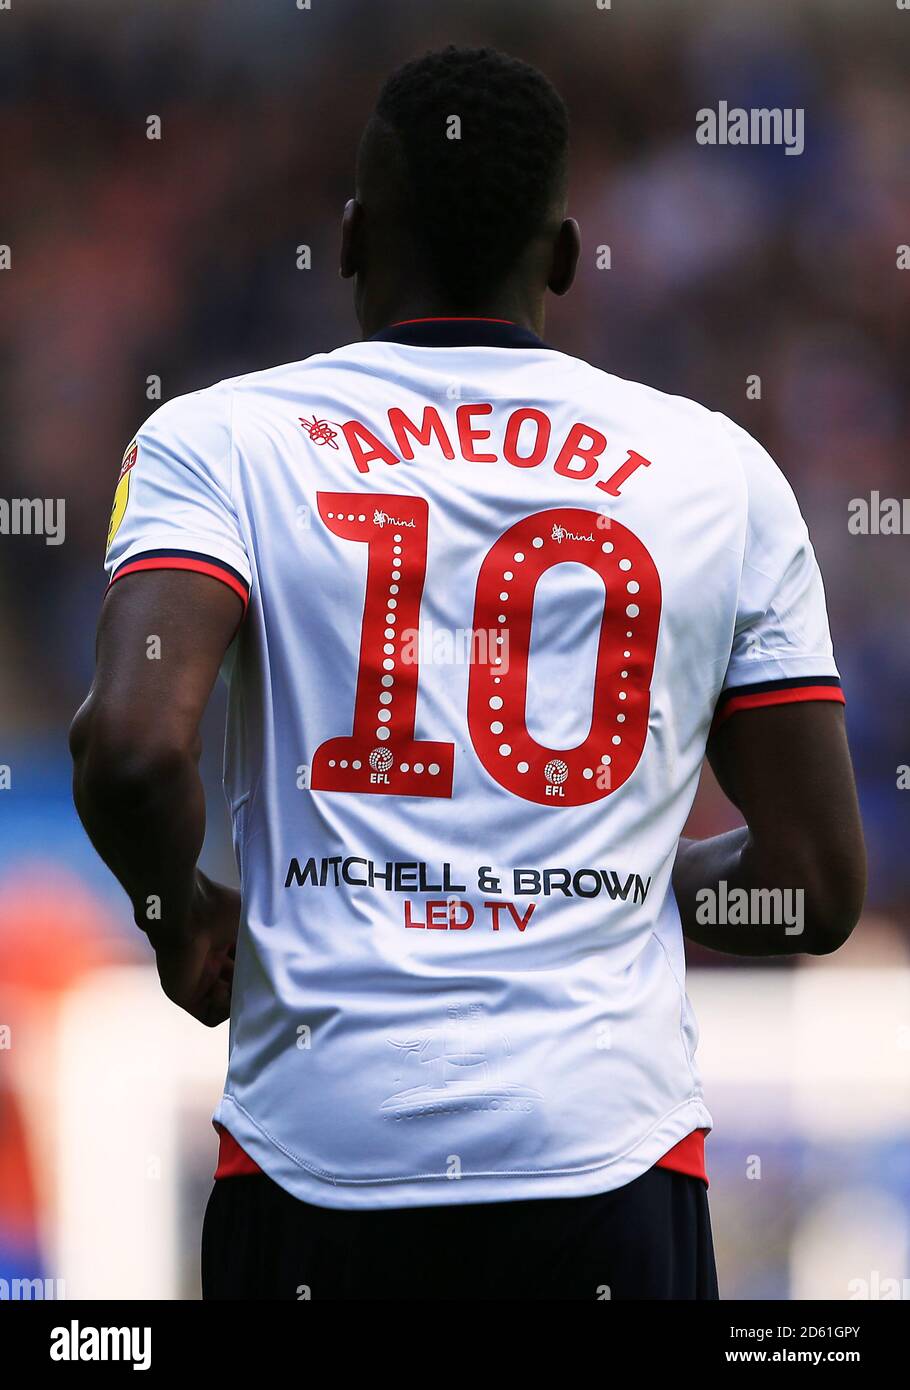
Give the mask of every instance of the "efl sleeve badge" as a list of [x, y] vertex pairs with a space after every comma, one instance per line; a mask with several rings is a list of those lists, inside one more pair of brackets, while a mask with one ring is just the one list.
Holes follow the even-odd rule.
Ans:
[[111, 512], [106, 549], [109, 550], [123, 519], [129, 499], [130, 473], [137, 460], [138, 454], [138, 443], [134, 440], [124, 454], [116, 488]]

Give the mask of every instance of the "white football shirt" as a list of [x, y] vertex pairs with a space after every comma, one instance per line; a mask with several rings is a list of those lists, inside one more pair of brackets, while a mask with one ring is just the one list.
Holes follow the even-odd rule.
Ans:
[[113, 507], [107, 565], [112, 580], [160, 566], [200, 570], [231, 586], [249, 606], [224, 666], [230, 688], [225, 777], [243, 893], [226, 1085], [216, 1118], [266, 1173], [297, 1197], [330, 1207], [378, 1207], [585, 1195], [632, 1181], [693, 1130], [710, 1126], [695, 1062], [697, 1030], [685, 992], [683, 940], [670, 875], [714, 720], [742, 707], [804, 699], [841, 699], [818, 567], [792, 491], [768, 455], [739, 427], [691, 402], [610, 376], [503, 322], [447, 320], [400, 324], [363, 343], [219, 384], [162, 406], [128, 448]]

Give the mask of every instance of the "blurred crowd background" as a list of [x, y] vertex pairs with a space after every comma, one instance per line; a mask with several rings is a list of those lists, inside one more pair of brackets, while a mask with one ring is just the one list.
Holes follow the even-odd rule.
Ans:
[[[848, 532], [848, 504], [855, 497], [903, 497], [907, 489], [910, 272], [897, 269], [898, 247], [910, 241], [910, 16], [893, 4], [638, 0], [600, 9], [596, 0], [310, 0], [151, 0], [138, 4], [19, 0], [0, 16], [0, 117], [3, 181], [0, 233], [12, 262], [0, 275], [0, 495], [66, 499], [66, 543], [48, 547], [40, 537], [0, 536], [0, 761], [11, 769], [12, 786], [0, 796], [0, 1023], [11, 1026], [13, 1044], [0, 1051], [0, 1271], [58, 1270], [60, 1178], [47, 1154], [66, 1155], [52, 1093], [32, 1084], [54, 1020], [97, 967], [143, 959], [124, 898], [94, 857], [71, 808], [65, 730], [90, 681], [108, 513], [121, 456], [135, 428], [162, 400], [241, 372], [331, 349], [357, 336], [348, 287], [336, 274], [340, 212], [352, 189], [356, 141], [384, 75], [408, 57], [446, 43], [492, 43], [541, 66], [568, 99], [573, 133], [571, 204], [586, 243], [578, 288], [550, 309], [549, 341], [607, 369], [724, 410], [770, 449], [797, 491], [823, 567], [868, 837], [871, 875], [866, 920], [836, 968], [879, 979], [873, 965], [906, 972], [910, 925], [910, 792], [898, 789], [898, 768], [910, 760], [910, 539]], [[910, 1125], [898, 1106], [871, 1154], [858, 1112], [854, 1134], [826, 1139], [828, 1159], [809, 1158], [797, 1116], [780, 1140], [778, 1193], [844, 1169], [830, 1155], [861, 1157], [883, 1230], [907, 1219], [910, 1173], [903, 1143]], [[796, 1278], [778, 1194], [773, 1249], [761, 1200], [742, 1208], [741, 1150], [733, 1110], [726, 1137], [716, 1136], [715, 1188], [746, 1234], [722, 1250], [728, 1292], [787, 1296]], [[776, 147], [706, 147], [695, 142], [696, 111], [718, 104], [805, 109], [805, 153], [792, 158]], [[234, 875], [220, 791], [220, 705], [210, 715], [204, 768], [212, 807], [205, 866], [225, 879]], [[706, 777], [690, 829], [707, 835], [731, 823], [731, 811]], [[728, 969], [730, 963], [694, 952], [697, 969]], [[296, 268], [300, 244], [312, 248], [311, 269]], [[597, 269], [595, 251], [610, 246], [611, 269]], [[161, 117], [161, 139], [147, 139], [149, 116]], [[761, 399], [749, 399], [746, 378], [759, 377]], [[194, 1275], [180, 1274], [174, 1291], [192, 1291]], [[844, 1209], [826, 1188], [835, 1226]], [[893, 1041], [910, 1076], [910, 1047]]]

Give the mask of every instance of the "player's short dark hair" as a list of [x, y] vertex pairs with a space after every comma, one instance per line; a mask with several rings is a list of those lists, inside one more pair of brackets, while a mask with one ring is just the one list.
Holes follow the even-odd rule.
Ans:
[[[568, 146], [568, 117], [564, 102], [550, 82], [535, 67], [488, 47], [475, 49], [451, 46], [402, 65], [386, 80], [377, 102], [376, 115], [398, 135], [406, 164], [412, 220], [439, 288], [451, 298], [454, 306], [472, 304], [497, 286], [530, 240], [544, 225], [548, 211], [565, 186]], [[450, 117], [460, 119], [460, 138], [448, 138]]]

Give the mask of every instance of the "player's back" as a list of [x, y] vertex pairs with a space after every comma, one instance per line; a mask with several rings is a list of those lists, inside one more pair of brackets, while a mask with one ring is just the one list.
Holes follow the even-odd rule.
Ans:
[[[139, 439], [149, 458], [146, 511], [182, 492], [153, 478], [170, 454], [194, 475], [178, 504], [180, 540], [164, 525], [156, 546], [230, 575], [250, 605], [229, 662], [231, 688], [226, 777], [243, 888], [243, 923], [235, 977], [229, 1076], [218, 1118], [266, 1171], [303, 1199], [339, 1206], [481, 1201], [602, 1191], [632, 1180], [693, 1129], [710, 1125], [694, 1065], [695, 1029], [685, 995], [682, 938], [669, 878], [719, 698], [764, 700], [812, 681], [836, 683], [817, 568], [790, 490], [763, 451], [731, 423], [695, 405], [610, 376], [548, 347], [514, 325], [452, 321], [400, 325], [365, 343], [230, 382], [163, 408]], [[111, 570], [140, 565], [149, 527], [113, 541]]]

